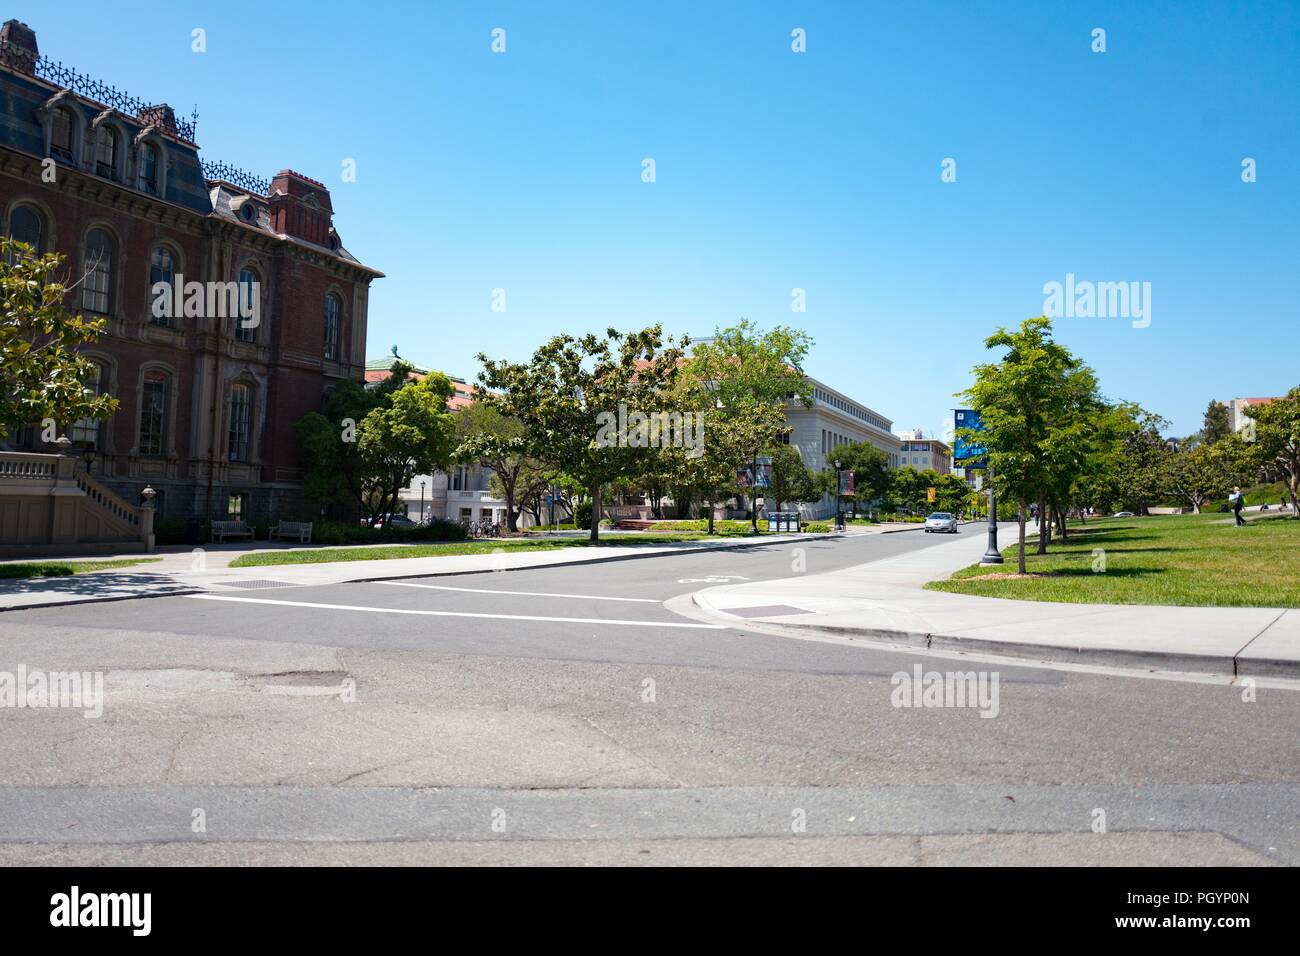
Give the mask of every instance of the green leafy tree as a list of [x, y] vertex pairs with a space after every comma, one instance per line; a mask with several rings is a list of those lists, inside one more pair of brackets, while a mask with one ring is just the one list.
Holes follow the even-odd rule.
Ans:
[[479, 378], [485, 392], [479, 401], [523, 423], [526, 453], [564, 471], [588, 488], [592, 504], [591, 541], [598, 541], [603, 488], [617, 481], [637, 478], [661, 449], [602, 439], [602, 416], [617, 415], [620, 406], [643, 415], [659, 410], [676, 379], [683, 354], [671, 337], [665, 340], [661, 327], [657, 325], [625, 334], [608, 328], [604, 337], [559, 335], [538, 349], [528, 363], [515, 363], [478, 356], [483, 368]]
[[512, 533], [518, 532], [518, 520], [523, 502], [544, 492], [547, 484], [548, 469], [540, 460], [529, 454], [525, 423], [517, 418], [507, 416], [491, 405], [476, 401], [458, 412], [456, 418], [458, 445], [455, 456], [457, 460], [478, 465], [491, 470], [489, 489], [495, 496], [505, 499], [508, 530]]
[[378, 388], [367, 389], [353, 380], [340, 384], [328, 398], [324, 413], [310, 413], [295, 425], [305, 462], [304, 493], [311, 499], [363, 514], [371, 520], [397, 509], [401, 491], [417, 475], [447, 468], [456, 447], [454, 415], [447, 411], [447, 402], [453, 393], [451, 382], [439, 373], [431, 373], [419, 382], [410, 377], [411, 366], [395, 361], [391, 375]]
[[772, 500], [774, 506], [771, 510], [781, 510], [784, 503], [814, 502], [822, 497], [822, 491], [797, 447], [781, 443], [773, 450], [771, 484], [766, 490], [765, 497]]
[[1229, 411], [1226, 405], [1216, 400], [1211, 400], [1204, 414], [1203, 425], [1200, 435], [1201, 442], [1208, 445], [1213, 445], [1233, 434], [1230, 422]]
[[[732, 470], [753, 465], [778, 444], [778, 437], [789, 432], [785, 411], [792, 400], [811, 407], [812, 399], [802, 364], [813, 341], [805, 332], [780, 325], [763, 332], [745, 318], [736, 325], [716, 331], [712, 339], [696, 346], [688, 364], [688, 374], [705, 384], [720, 415], [728, 446], [738, 453]], [[751, 523], [756, 532], [758, 488], [751, 489]]]
[[1204, 442], [1191, 447], [1184, 446], [1169, 453], [1168, 472], [1169, 487], [1183, 500], [1190, 504], [1194, 513], [1200, 513], [1202, 506], [1211, 499], [1226, 497], [1230, 490], [1244, 480], [1243, 474], [1247, 472], [1248, 449], [1237, 436], [1227, 436], [1214, 443]]
[[1286, 396], [1251, 408], [1250, 415], [1255, 425], [1247, 432], [1253, 446], [1254, 459], [1268, 474], [1278, 476], [1286, 485], [1293, 515], [1300, 517], [1300, 385], [1289, 391]]
[[1051, 323], [1045, 316], [1025, 320], [1015, 332], [1000, 329], [986, 340], [986, 347], [1006, 349], [999, 362], [979, 365], [974, 370], [976, 382], [961, 396], [981, 413], [985, 430], [977, 434], [964, 428], [961, 437], [986, 445], [992, 467], [997, 494], [1016, 503], [1018, 518], [1018, 570], [1025, 574], [1025, 520], [1031, 501], [1042, 506], [1061, 478], [1052, 471], [1070, 456], [1062, 451], [1069, 439], [1062, 432], [1076, 425], [1067, 412], [1069, 375], [1081, 363], [1051, 338]]
[[[866, 504], [885, 497], [891, 488], [891, 472], [889, 464], [889, 454], [868, 442], [854, 442], [833, 447], [826, 457], [826, 462], [839, 462], [841, 470], [854, 472], [854, 493], [849, 499], [855, 516], [860, 504]], [[833, 495], [835, 491], [835, 478], [833, 472], [827, 472], [821, 486], [825, 492]]]
[[3, 302], [0, 317], [0, 440], [14, 429], [51, 419], [61, 430], [79, 419], [107, 420], [118, 407], [118, 401], [109, 395], [91, 395], [87, 387], [95, 372], [93, 362], [77, 352], [81, 346], [99, 340], [107, 323], [103, 319], [89, 320], [66, 309], [63, 304], [69, 290], [57, 277], [65, 257], [54, 254], [36, 255], [29, 245], [0, 237], [0, 296]]

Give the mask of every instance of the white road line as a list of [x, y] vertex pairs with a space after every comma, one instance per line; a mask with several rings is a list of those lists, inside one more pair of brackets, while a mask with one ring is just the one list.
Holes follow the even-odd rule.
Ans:
[[307, 608], [415, 615], [550, 622], [693, 629], [729, 629], [724, 625], [676, 622], [637, 621], [625, 620], [480, 613], [371, 607], [367, 606], [343, 605], [241, 597], [211, 594], [190, 594], [185, 596], [193, 599]]
[[379, 581], [370, 583], [448, 591], [501, 595], [535, 596], [546, 597], [647, 603], [662, 604], [661, 600], [625, 597], [603, 596], [576, 594], [484, 589], [432, 585], [398, 581]]

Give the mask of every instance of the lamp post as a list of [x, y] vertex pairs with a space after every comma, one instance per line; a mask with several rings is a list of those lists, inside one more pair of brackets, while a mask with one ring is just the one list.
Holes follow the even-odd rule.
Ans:
[[94, 461], [97, 456], [93, 447], [86, 447], [82, 453], [82, 457], [85, 464], [87, 474], [89, 475]]
[[988, 515], [987, 546], [986, 551], [980, 561], [981, 565], [996, 565], [1004, 563], [998, 546], [996, 501], [993, 480], [993, 470], [991, 459], [988, 459], [986, 481], [988, 485], [989, 503]]
[[420, 523], [425, 524], [425, 491], [426, 483], [424, 479], [419, 482], [421, 491], [420, 512]]
[[841, 504], [842, 479], [841, 472], [841, 462], [837, 460], [833, 462], [835, 470], [836, 480], [836, 531], [841, 533], [844, 529]]

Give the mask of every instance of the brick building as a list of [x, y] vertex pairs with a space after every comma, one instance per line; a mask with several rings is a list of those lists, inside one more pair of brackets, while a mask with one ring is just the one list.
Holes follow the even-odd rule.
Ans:
[[[319, 410], [326, 390], [343, 379], [364, 379], [368, 288], [379, 273], [348, 254], [334, 228], [329, 190], [321, 183], [285, 169], [266, 182], [220, 164], [201, 162], [193, 127], [165, 105], [148, 105], [39, 55], [35, 33], [12, 19], [0, 27], [0, 225], [6, 235], [65, 257], [65, 269], [81, 285], [70, 293], [69, 308], [107, 321], [107, 334], [84, 350], [98, 365], [96, 388], [118, 397], [121, 406], [109, 421], [58, 423], [97, 480], [134, 504], [147, 484], [156, 489], [159, 518], [236, 516], [256, 521], [302, 513], [301, 464], [292, 425], [306, 413]], [[157, 316], [152, 290], [158, 281], [181, 286], [181, 278], [208, 288], [203, 315]], [[256, 307], [256, 320], [214, 316], [212, 287], [236, 290]], [[10, 451], [50, 451], [34, 426], [9, 436]]]

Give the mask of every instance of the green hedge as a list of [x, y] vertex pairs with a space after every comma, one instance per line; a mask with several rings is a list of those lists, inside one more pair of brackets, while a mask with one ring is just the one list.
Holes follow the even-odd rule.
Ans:
[[378, 529], [334, 521], [316, 521], [313, 526], [312, 543], [327, 545], [360, 544], [389, 544], [415, 542], [459, 541], [467, 538], [468, 530], [459, 523], [435, 519], [427, 524], [414, 528], [382, 527]]

